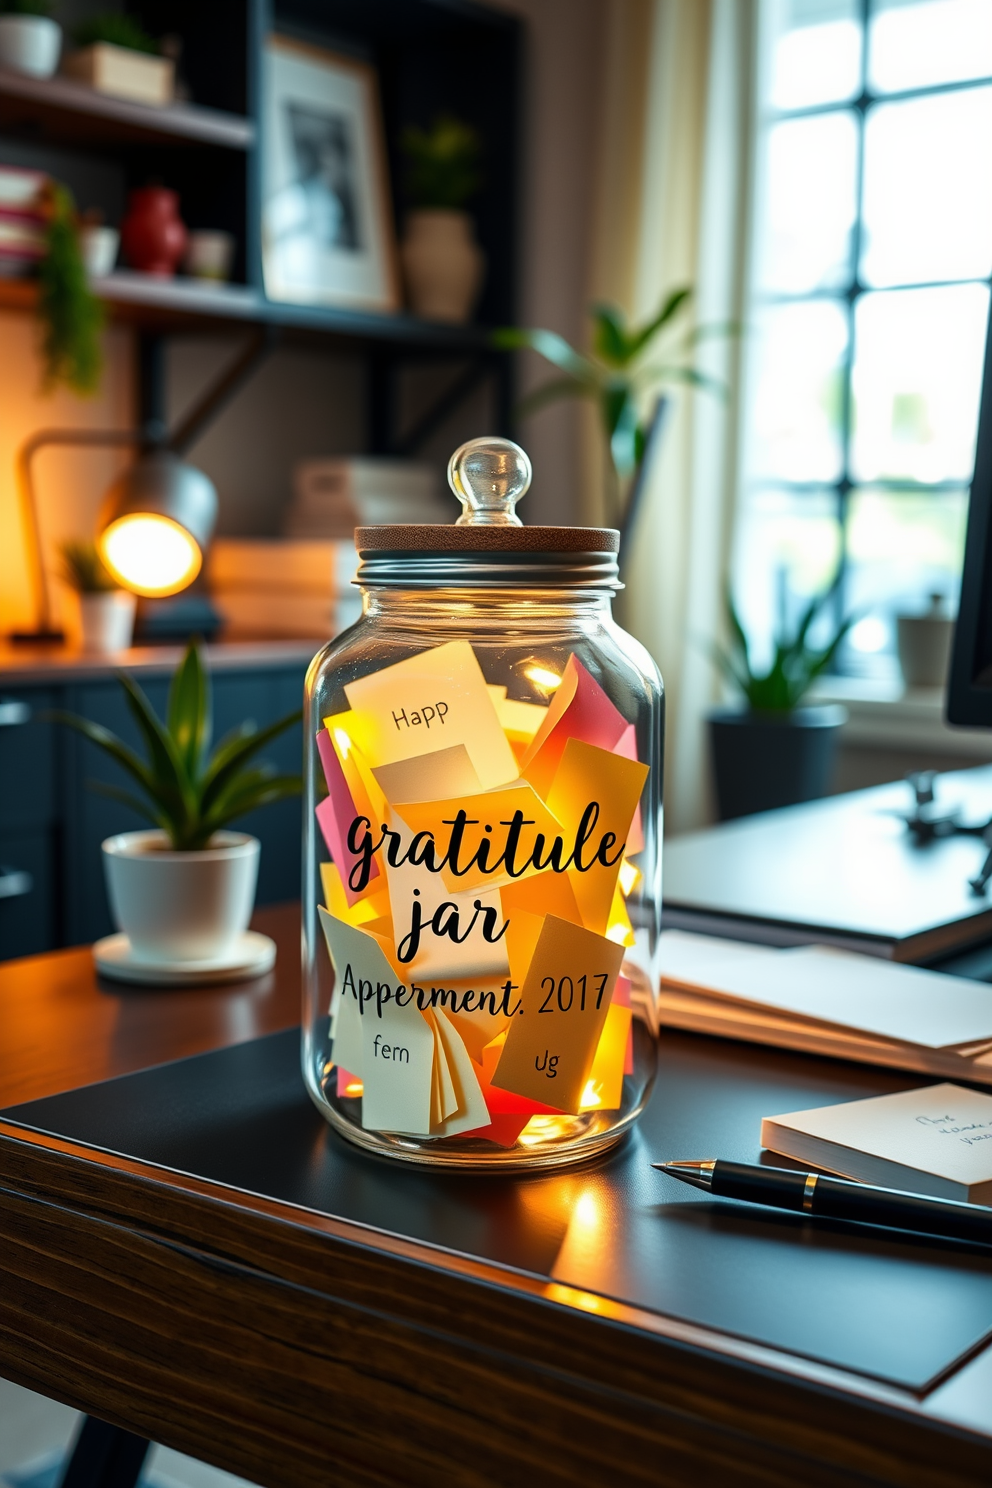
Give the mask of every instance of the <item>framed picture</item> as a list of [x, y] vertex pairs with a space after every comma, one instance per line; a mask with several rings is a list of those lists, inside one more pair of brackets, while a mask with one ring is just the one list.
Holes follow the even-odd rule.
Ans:
[[265, 51], [262, 150], [262, 242], [265, 291], [271, 300], [395, 312], [400, 303], [396, 256], [375, 75], [371, 68], [351, 59], [279, 37], [271, 37]]

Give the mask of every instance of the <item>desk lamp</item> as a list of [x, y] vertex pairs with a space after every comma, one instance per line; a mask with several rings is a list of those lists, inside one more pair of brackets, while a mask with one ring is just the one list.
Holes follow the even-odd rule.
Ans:
[[137, 446], [139, 456], [107, 491], [98, 521], [97, 544], [103, 563], [121, 586], [143, 597], [157, 599], [180, 593], [196, 580], [217, 516], [217, 490], [206, 475], [180, 458], [272, 346], [271, 336], [257, 336], [170, 435], [158, 418], [149, 419], [141, 430], [40, 429], [19, 448], [16, 462], [23, 523], [35, 615], [35, 629], [11, 635], [14, 642], [57, 643], [65, 638], [52, 624], [51, 597], [44, 562], [32, 468], [35, 455], [45, 447], [56, 445], [83, 447]]

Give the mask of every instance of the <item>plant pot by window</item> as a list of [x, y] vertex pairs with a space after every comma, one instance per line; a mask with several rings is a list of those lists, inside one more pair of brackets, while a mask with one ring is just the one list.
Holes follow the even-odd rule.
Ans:
[[945, 614], [942, 595], [930, 595], [930, 609], [923, 615], [897, 615], [897, 645], [900, 667], [907, 687], [943, 687], [946, 681], [955, 622]]
[[136, 611], [136, 595], [124, 590], [111, 590], [97, 593], [75, 593], [70, 597], [74, 612], [71, 630], [82, 650], [95, 653], [108, 653], [123, 650], [131, 645]]
[[225, 830], [215, 833], [205, 850], [173, 851], [164, 832], [153, 830], [124, 833], [104, 840], [102, 850], [109, 898], [115, 923], [127, 936], [134, 954], [145, 960], [166, 963], [220, 959], [228, 954], [247, 927], [255, 898], [260, 846], [257, 838]]
[[716, 710], [708, 719], [719, 819], [724, 820], [816, 799], [828, 794], [841, 729], [847, 718], [846, 710], [837, 704], [803, 706], [781, 714], [727, 709]]
[[57, 68], [62, 44], [62, 32], [60, 26], [49, 17], [40, 15], [15, 15], [0, 15], [0, 65], [22, 73], [41, 78], [51, 77]]
[[187, 230], [179, 215], [177, 193], [160, 186], [151, 186], [132, 191], [129, 196], [129, 207], [121, 229], [121, 247], [128, 264], [136, 270], [162, 277], [172, 277], [187, 247]]
[[409, 212], [406, 221], [406, 234], [400, 251], [410, 305], [415, 314], [424, 318], [454, 323], [464, 323], [470, 319], [482, 281], [486, 258], [474, 238], [472, 219], [467, 212], [451, 209], [431, 208]]

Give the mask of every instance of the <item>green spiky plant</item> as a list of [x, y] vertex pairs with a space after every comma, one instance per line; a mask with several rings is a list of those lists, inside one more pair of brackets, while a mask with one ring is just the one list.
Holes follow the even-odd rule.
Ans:
[[102, 305], [90, 288], [81, 252], [74, 200], [67, 188], [52, 180], [45, 189], [46, 250], [40, 264], [38, 314], [42, 327], [43, 389], [47, 392], [62, 384], [83, 396], [97, 392], [102, 372], [101, 332], [104, 318]]
[[70, 713], [55, 715], [112, 757], [138, 786], [141, 796], [100, 782], [95, 788], [126, 805], [163, 830], [173, 851], [205, 850], [215, 832], [237, 818], [257, 808], [301, 792], [301, 776], [277, 774], [271, 765], [248, 765], [263, 748], [302, 717], [298, 711], [262, 729], [247, 721], [227, 734], [211, 752], [211, 688], [199, 644], [192, 640], [171, 682], [166, 722], [159, 719], [140, 686], [124, 672], [117, 673], [130, 712], [143, 738], [147, 758], [143, 758], [104, 726]]
[[155, 41], [133, 17], [116, 12], [106, 12], [93, 17], [83, 22], [75, 29], [74, 39], [80, 47], [104, 43], [147, 54], [157, 54], [158, 47]]
[[713, 642], [710, 651], [714, 662], [727, 681], [741, 694], [753, 712], [780, 714], [791, 712], [797, 707], [815, 680], [828, 668], [857, 617], [852, 614], [835, 625], [826, 644], [818, 648], [809, 643], [809, 632], [833, 596], [836, 584], [832, 583], [811, 600], [792, 629], [782, 622], [775, 640], [774, 656], [767, 670], [758, 672], [752, 664], [748, 641], [729, 590], [726, 594], [725, 603], [730, 642], [727, 648]]
[[117, 590], [121, 587], [105, 567], [95, 543], [91, 541], [73, 541], [65, 541], [60, 547], [61, 565], [61, 577], [68, 586], [81, 594], [105, 593]]
[[438, 116], [429, 130], [413, 125], [407, 126], [400, 135], [400, 148], [407, 161], [405, 183], [409, 199], [418, 209], [460, 209], [477, 191], [481, 183], [480, 161], [482, 152], [480, 136], [472, 127], [450, 116]]
[[[623, 311], [614, 305], [598, 304], [589, 309], [593, 324], [593, 347], [590, 355], [578, 351], [557, 333], [544, 329], [503, 328], [494, 332], [494, 343], [502, 349], [533, 349], [564, 375], [548, 380], [522, 401], [518, 411], [524, 417], [563, 397], [589, 398], [598, 404], [614, 475], [608, 503], [613, 509], [606, 514], [613, 521], [622, 516], [622, 493], [643, 459], [651, 417], [645, 414], [646, 395], [655, 389], [681, 384], [725, 396], [725, 387], [685, 359], [704, 337], [735, 335], [737, 328], [731, 324], [681, 328], [693, 296], [691, 287], [679, 287], [667, 295], [655, 316], [638, 325], [630, 325]], [[670, 343], [659, 352], [659, 343]]]

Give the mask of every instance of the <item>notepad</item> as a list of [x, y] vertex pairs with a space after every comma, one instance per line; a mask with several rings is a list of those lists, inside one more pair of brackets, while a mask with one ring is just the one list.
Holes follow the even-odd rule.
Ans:
[[661, 936], [660, 1018], [668, 1025], [818, 1053], [992, 1084], [992, 989], [987, 984], [816, 945], [778, 950], [669, 930]]
[[761, 1144], [774, 1152], [858, 1181], [974, 1203], [992, 1204], [992, 1096], [946, 1083], [762, 1119]]

